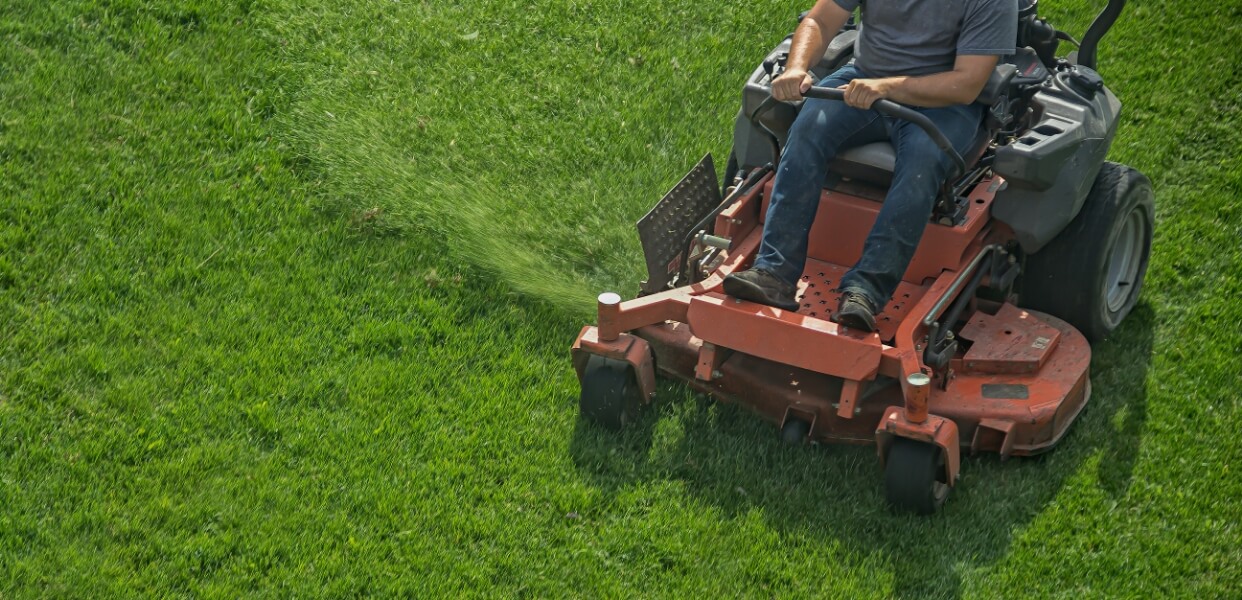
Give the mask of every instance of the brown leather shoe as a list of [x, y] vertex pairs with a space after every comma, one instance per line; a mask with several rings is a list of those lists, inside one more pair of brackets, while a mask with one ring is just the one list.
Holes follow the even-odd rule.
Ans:
[[866, 331], [876, 331], [875, 311], [871, 302], [863, 294], [852, 291], [847, 291], [842, 294], [839, 307], [832, 319], [839, 324], [851, 328]]
[[795, 298], [796, 286], [786, 282], [768, 271], [756, 268], [728, 275], [723, 282], [723, 288], [725, 293], [732, 297], [782, 309], [790, 311], [796, 311], [799, 305]]

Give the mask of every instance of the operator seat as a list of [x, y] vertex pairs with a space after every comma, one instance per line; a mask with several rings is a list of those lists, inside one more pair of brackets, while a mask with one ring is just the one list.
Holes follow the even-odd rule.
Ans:
[[[829, 165], [829, 172], [851, 179], [863, 181], [884, 187], [891, 185], [895, 164], [895, 150], [889, 141], [879, 141], [853, 147], [839, 153]], [[992, 133], [985, 127], [981, 126], [963, 159], [969, 170], [982, 157], [992, 139]]]
[[[859, 180], [885, 187], [891, 185], [895, 162], [895, 152], [890, 142], [880, 141], [849, 148], [839, 153], [829, 165], [829, 172], [852, 179]], [[1003, 63], [996, 67], [984, 88], [975, 102], [991, 108], [1005, 100], [1011, 83], [1018, 70], [1013, 64]], [[986, 115], [967, 151], [962, 157], [968, 170], [974, 166], [984, 154], [995, 133], [988, 125]]]

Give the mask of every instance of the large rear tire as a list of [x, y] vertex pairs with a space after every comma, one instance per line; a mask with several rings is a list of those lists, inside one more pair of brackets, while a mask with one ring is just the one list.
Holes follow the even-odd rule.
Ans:
[[1106, 338], [1132, 310], [1138, 299], [1149, 260], [1154, 220], [1154, 194], [1149, 179], [1137, 170], [1117, 163], [1104, 162], [1078, 216], [1055, 238], [1038, 252], [1027, 257], [1020, 293], [1022, 306], [1051, 314], [1069, 322], [1094, 343]]

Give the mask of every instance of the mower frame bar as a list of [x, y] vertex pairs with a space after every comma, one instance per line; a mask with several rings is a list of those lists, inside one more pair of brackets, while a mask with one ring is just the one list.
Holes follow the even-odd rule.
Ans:
[[991, 253], [1005, 250], [998, 244], [992, 244], [982, 248], [967, 266], [955, 278], [946, 294], [940, 298], [922, 321], [924, 326], [931, 326], [944, 311], [950, 302], [957, 298], [963, 284], [979, 269], [981, 264]]
[[750, 193], [755, 186], [765, 180], [766, 175], [776, 169], [771, 162], [751, 172], [744, 181], [740, 184], [714, 209], [697, 222], [684, 237], [681, 244], [682, 252], [682, 258], [679, 266], [678, 277], [688, 281], [690, 273], [689, 269], [690, 251], [692, 244], [700, 232], [721, 213], [740, 199]]

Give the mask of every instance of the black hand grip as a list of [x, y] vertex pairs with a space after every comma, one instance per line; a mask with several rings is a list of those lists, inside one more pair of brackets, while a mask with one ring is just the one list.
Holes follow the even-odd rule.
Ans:
[[1085, 66], [1094, 70], [1096, 66], [1096, 51], [1099, 42], [1112, 26], [1120, 15], [1125, 5], [1125, 0], [1110, 0], [1105, 8], [1090, 25], [1082, 40], [1077, 57], [1077, 64]]
[[[937, 146], [953, 160], [958, 170], [947, 179], [955, 179], [966, 172], [966, 166], [962, 158], [944, 134], [924, 115], [914, 110], [883, 98], [875, 101], [871, 108], [882, 114], [909, 121], [915, 124], [925, 131]], [[819, 87], [812, 87], [804, 93], [804, 97], [811, 98], [844, 101], [844, 90], [835, 88]]]

